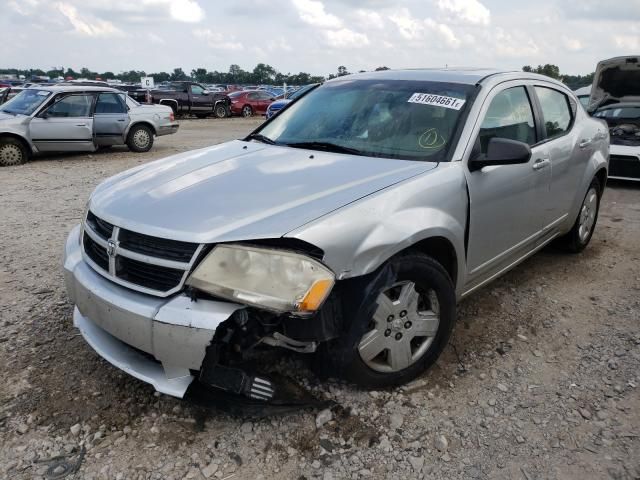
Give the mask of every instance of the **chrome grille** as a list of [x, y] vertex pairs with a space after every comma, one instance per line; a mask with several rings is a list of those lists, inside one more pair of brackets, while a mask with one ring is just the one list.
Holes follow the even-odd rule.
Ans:
[[88, 264], [100, 274], [121, 285], [141, 292], [163, 297], [179, 291], [183, 286], [187, 276], [204, 245], [155, 237], [131, 231], [111, 224], [88, 212], [84, 225], [84, 231], [82, 236], [84, 257]]

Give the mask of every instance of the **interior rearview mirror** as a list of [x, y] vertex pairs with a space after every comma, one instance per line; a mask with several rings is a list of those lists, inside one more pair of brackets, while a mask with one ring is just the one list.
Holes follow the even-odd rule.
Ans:
[[527, 143], [509, 139], [493, 137], [489, 140], [486, 154], [478, 153], [471, 157], [469, 163], [469, 169], [472, 171], [479, 170], [486, 166], [522, 164], [527, 163], [531, 157], [531, 149]]

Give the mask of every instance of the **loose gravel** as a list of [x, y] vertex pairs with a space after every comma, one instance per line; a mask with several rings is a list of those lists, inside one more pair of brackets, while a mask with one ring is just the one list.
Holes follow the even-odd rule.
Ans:
[[0, 169], [0, 461], [0, 478], [153, 479], [496, 479], [639, 479], [640, 469], [640, 188], [631, 184], [611, 183], [604, 197], [599, 222], [591, 244], [581, 255], [565, 255], [550, 247], [461, 303], [453, 340], [435, 367], [408, 386], [390, 391], [362, 391], [332, 379], [320, 380], [308, 370], [306, 358], [279, 351], [269, 357], [274, 369], [288, 374], [319, 398], [333, 402], [327, 409], [298, 411], [260, 417], [246, 415], [232, 416], [216, 408], [156, 394], [153, 388], [115, 369], [90, 349], [71, 325], [72, 308], [64, 290], [60, 260], [66, 234], [80, 219], [87, 197], [100, 180], [130, 167], [175, 153], [240, 137], [259, 125], [260, 119], [183, 120], [177, 135], [159, 138], [150, 153], [138, 154], [115, 148], [111, 152], [43, 157], [23, 166]]

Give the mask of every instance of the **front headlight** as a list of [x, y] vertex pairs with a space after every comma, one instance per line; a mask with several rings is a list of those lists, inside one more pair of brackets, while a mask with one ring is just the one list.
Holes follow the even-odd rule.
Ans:
[[334, 274], [326, 267], [319, 262], [302, 254], [281, 250], [241, 245], [218, 245], [200, 264], [189, 278], [187, 284], [195, 288], [230, 300], [263, 308], [281, 313], [288, 312], [302, 314], [315, 312], [327, 298], [335, 282]]

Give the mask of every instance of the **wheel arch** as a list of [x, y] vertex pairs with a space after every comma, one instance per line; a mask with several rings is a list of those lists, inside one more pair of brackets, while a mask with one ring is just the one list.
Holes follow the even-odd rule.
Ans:
[[131, 130], [137, 126], [143, 125], [149, 127], [154, 135], [157, 136], [157, 131], [154, 125], [150, 122], [146, 120], [141, 120], [130, 123], [126, 136], [127, 138]]
[[172, 108], [174, 115], [177, 115], [178, 113], [179, 108], [179, 104], [177, 100], [173, 99], [160, 99], [157, 104], [169, 106]]
[[0, 132], [0, 139], [5, 138], [10, 138], [18, 140], [25, 148], [29, 155], [33, 154], [34, 150], [28, 140], [22, 136], [11, 132]]

